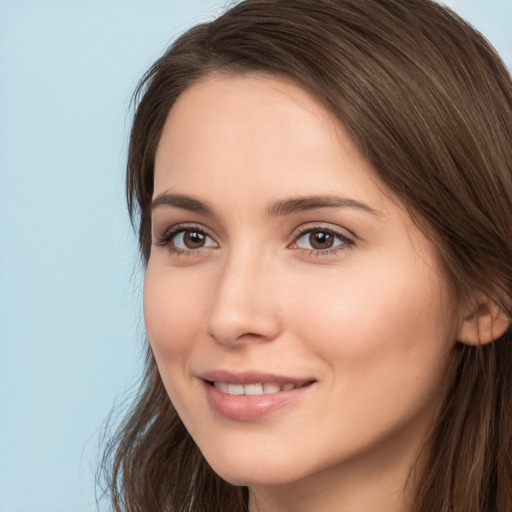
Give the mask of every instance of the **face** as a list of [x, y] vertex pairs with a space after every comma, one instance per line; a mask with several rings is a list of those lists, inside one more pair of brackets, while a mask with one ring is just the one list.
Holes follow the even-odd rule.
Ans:
[[183, 422], [214, 470], [228, 481], [253, 487], [304, 482], [321, 474], [323, 481], [359, 470], [378, 473], [386, 468], [409, 468], [433, 420], [443, 389], [443, 381], [455, 337], [451, 320], [456, 312], [438, 265], [434, 249], [397, 200], [393, 198], [332, 116], [300, 87], [269, 78], [246, 76], [226, 78], [212, 77], [184, 92], [170, 111], [156, 155], [152, 224], [153, 243], [145, 280], [145, 318], [149, 339], [167, 392]]

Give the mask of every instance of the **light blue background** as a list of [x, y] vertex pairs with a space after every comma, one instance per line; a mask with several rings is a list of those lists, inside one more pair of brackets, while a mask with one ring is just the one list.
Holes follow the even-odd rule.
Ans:
[[[141, 299], [142, 274], [124, 204], [124, 168], [131, 92], [140, 76], [175, 36], [193, 24], [211, 18], [225, 4], [224, 0], [0, 0], [0, 512], [94, 512], [93, 474], [98, 458], [99, 428], [113, 406], [136, 381], [140, 372], [143, 335]], [[447, 2], [488, 36], [511, 68], [512, 62], [512, 0], [453, 0]]]

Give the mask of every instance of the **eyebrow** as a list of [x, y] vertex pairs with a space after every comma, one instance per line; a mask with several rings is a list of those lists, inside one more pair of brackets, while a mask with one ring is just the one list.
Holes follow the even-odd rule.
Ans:
[[152, 210], [165, 206], [178, 208], [199, 213], [208, 216], [213, 216], [213, 209], [206, 201], [199, 200], [187, 195], [181, 194], [172, 194], [164, 192], [158, 195], [152, 202]]
[[[344, 196], [334, 195], [317, 195], [313, 196], [299, 197], [276, 201], [269, 206], [267, 211], [270, 216], [283, 216], [303, 211], [324, 208], [353, 208], [378, 216], [382, 215], [376, 210], [364, 203]], [[173, 194], [165, 192], [158, 195], [152, 202], [152, 210], [162, 207], [172, 207], [195, 212], [208, 216], [214, 216], [214, 210], [208, 202], [183, 194]]]
[[287, 215], [293, 213], [315, 209], [324, 208], [354, 208], [369, 213], [380, 216], [381, 214], [376, 210], [364, 203], [344, 196], [336, 195], [319, 195], [317, 196], [300, 197], [277, 201], [271, 205], [268, 210], [269, 215], [276, 216]]

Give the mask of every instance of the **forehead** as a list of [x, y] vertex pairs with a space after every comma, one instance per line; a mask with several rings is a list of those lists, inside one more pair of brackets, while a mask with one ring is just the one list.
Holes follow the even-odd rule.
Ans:
[[[168, 115], [157, 152], [157, 163], [161, 155], [165, 157], [165, 146], [169, 146], [175, 156], [191, 136], [202, 143], [201, 149], [205, 151], [216, 148], [219, 142], [224, 150], [231, 149], [233, 154], [242, 146], [247, 147], [251, 141], [258, 143], [264, 142], [266, 133], [267, 150], [275, 150], [278, 145], [284, 147], [291, 143], [312, 150], [324, 136], [336, 137], [338, 127], [329, 113], [311, 96], [303, 89], [291, 83], [265, 76], [246, 75], [230, 77], [214, 75], [184, 91], [178, 98]], [[187, 153], [187, 159], [194, 156]]]
[[294, 84], [269, 77], [247, 75], [232, 77], [214, 76], [189, 88], [178, 99], [169, 113], [156, 154], [155, 173], [155, 195], [171, 187], [188, 187], [199, 181], [203, 187], [211, 187], [211, 193], [219, 184], [236, 186], [239, 181], [255, 190], [264, 187], [272, 197], [281, 188], [294, 195], [324, 193], [330, 188], [350, 188], [363, 196], [371, 183], [377, 180], [374, 172], [346, 134], [344, 129], [320, 103], [303, 89]]

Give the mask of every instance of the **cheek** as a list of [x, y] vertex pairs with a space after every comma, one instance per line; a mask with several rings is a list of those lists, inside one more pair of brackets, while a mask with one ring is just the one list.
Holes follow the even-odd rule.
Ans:
[[152, 348], [158, 363], [164, 358], [172, 363], [185, 356], [192, 349], [193, 341], [201, 330], [204, 317], [204, 308], [200, 301], [205, 296], [197, 293], [197, 289], [190, 282], [182, 284], [179, 274], [175, 275], [171, 272], [162, 269], [150, 260], [146, 273], [144, 285], [144, 314], [147, 333]]
[[[314, 349], [317, 354], [328, 362], [336, 375], [365, 375], [373, 380], [401, 372], [404, 378], [417, 376], [424, 370], [426, 377], [430, 371], [438, 377], [439, 365], [447, 364], [449, 351], [453, 344], [449, 322], [453, 314], [448, 306], [440, 278], [426, 266], [416, 267], [408, 274], [406, 265], [397, 273], [389, 272], [389, 264], [388, 271], [379, 273], [375, 265], [370, 272], [364, 272], [359, 269], [351, 269], [340, 280], [333, 276], [315, 284], [302, 281], [301, 287], [291, 291], [289, 297], [294, 310], [290, 321], [295, 323], [295, 331]], [[308, 300], [304, 300], [304, 290], [308, 295]]]
[[[301, 291], [297, 288], [289, 296], [293, 304], [294, 331], [315, 356], [325, 362], [322, 378], [329, 392], [322, 409], [329, 412], [324, 423], [337, 426], [329, 430], [333, 445], [343, 450], [349, 445], [355, 447], [371, 443], [407, 425], [416, 425], [418, 438], [424, 434], [423, 426], [429, 424], [442, 399], [453, 342], [450, 337], [445, 320], [446, 310], [439, 282], [428, 273], [392, 277], [394, 286], [390, 286], [389, 274], [369, 273], [366, 278], [361, 271], [352, 279], [348, 276], [336, 281], [327, 279], [319, 286], [303, 283], [305, 291], [317, 290], [306, 303], [300, 300]], [[346, 432], [343, 443], [338, 440], [338, 431]]]

